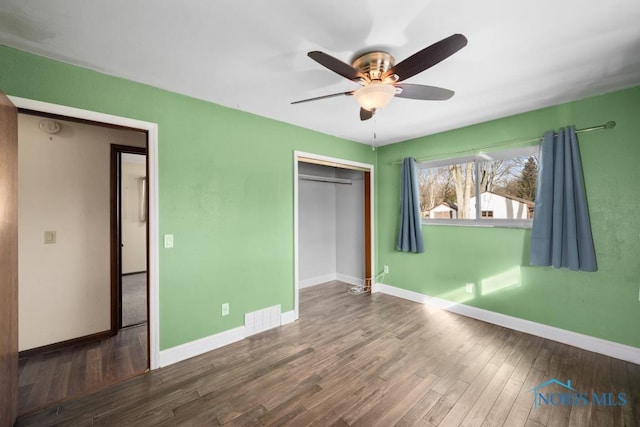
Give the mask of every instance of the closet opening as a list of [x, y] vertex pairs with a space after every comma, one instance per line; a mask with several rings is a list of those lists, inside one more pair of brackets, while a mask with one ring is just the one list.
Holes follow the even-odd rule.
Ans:
[[299, 313], [298, 298], [300, 289], [335, 281], [346, 283], [345, 291], [356, 294], [370, 294], [373, 283], [373, 238], [372, 233], [373, 215], [373, 165], [296, 152], [294, 157], [295, 251], [295, 313], [297, 318]]

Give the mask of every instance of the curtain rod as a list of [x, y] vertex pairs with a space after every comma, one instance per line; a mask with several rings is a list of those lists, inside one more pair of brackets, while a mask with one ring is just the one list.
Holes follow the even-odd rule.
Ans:
[[[458, 154], [463, 154], [476, 153], [483, 150], [507, 145], [518, 144], [524, 144], [542, 141], [543, 137], [536, 137], [538, 138], [533, 138], [508, 141], [492, 145], [482, 147], [471, 150], [458, 151], [435, 156], [418, 158], [417, 157], [416, 162], [423, 162], [427, 160], [432, 160], [439, 159]], [[577, 134], [600, 130], [613, 128], [617, 125], [615, 121], [610, 121], [604, 124], [582, 129], [576, 130]], [[402, 164], [402, 159], [394, 162], [392, 164]]]

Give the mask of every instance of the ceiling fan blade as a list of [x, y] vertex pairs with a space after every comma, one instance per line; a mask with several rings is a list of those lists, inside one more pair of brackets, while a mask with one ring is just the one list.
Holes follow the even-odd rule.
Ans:
[[398, 81], [405, 80], [433, 66], [447, 58], [468, 44], [465, 36], [461, 34], [454, 34], [421, 50], [392, 67], [383, 74], [382, 79], [391, 76], [395, 74], [399, 77]]
[[352, 96], [354, 91], [349, 91], [347, 92], [343, 92], [326, 95], [297, 101], [291, 102], [291, 104], [296, 104], [313, 101], [329, 98], [340, 96]]
[[375, 110], [372, 111], [361, 108], [360, 111], [360, 117], [361, 121], [364, 121], [372, 118], [374, 114]]
[[318, 51], [313, 51], [308, 53], [309, 57], [330, 70], [350, 80], [357, 81], [361, 79], [366, 80], [366, 77], [352, 66], [337, 59], [325, 53]]
[[398, 93], [396, 93], [395, 97], [422, 100], [448, 100], [453, 96], [455, 92], [451, 90], [443, 88], [425, 85], [407, 84], [400, 83], [393, 86], [402, 90]]

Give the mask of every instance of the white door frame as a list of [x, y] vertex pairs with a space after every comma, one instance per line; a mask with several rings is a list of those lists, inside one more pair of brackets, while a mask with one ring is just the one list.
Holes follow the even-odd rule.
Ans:
[[147, 147], [147, 159], [149, 171], [148, 185], [149, 189], [149, 205], [148, 210], [149, 232], [149, 272], [148, 276], [149, 284], [149, 353], [150, 357], [149, 364], [151, 370], [159, 367], [159, 282], [158, 275], [159, 251], [158, 238], [159, 234], [158, 179], [158, 127], [156, 123], [148, 122], [55, 104], [12, 96], [7, 96], [17, 107], [30, 110], [92, 121], [138, 129], [146, 131], [148, 136]]
[[374, 214], [375, 210], [374, 195], [374, 165], [321, 155], [299, 151], [294, 151], [293, 160], [293, 177], [294, 199], [294, 310], [295, 320], [299, 319], [299, 231], [298, 176], [298, 162], [305, 159], [314, 160], [321, 164], [323, 163], [331, 166], [352, 169], [364, 170], [370, 172], [370, 221], [371, 225], [370, 248], [370, 254], [371, 274], [375, 277], [375, 246], [374, 242], [375, 230]]

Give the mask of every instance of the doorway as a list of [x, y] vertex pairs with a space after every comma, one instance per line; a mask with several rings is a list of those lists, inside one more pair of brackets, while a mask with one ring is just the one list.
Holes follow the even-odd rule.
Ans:
[[[113, 167], [110, 163], [110, 151], [114, 141], [132, 145], [128, 150], [146, 152], [147, 134], [143, 132], [21, 109], [18, 116], [19, 270], [19, 412], [24, 413], [66, 398], [80, 395], [144, 372], [148, 367], [148, 333], [145, 326], [128, 332], [113, 328], [114, 277], [111, 256], [113, 243], [109, 230], [114, 208], [110, 185]], [[143, 268], [146, 273], [146, 221], [141, 245]], [[137, 195], [143, 199], [139, 205], [146, 206], [146, 190]], [[51, 377], [66, 387], [50, 387]], [[145, 295], [144, 314], [146, 322], [146, 280], [143, 289]], [[143, 174], [146, 179], [146, 168], [143, 163]]]
[[[149, 250], [147, 263], [148, 283], [148, 321], [144, 335], [144, 342], [148, 342], [143, 367], [136, 363], [135, 369], [155, 369], [159, 365], [158, 290], [158, 222], [157, 153], [158, 142], [157, 124], [84, 110], [15, 97], [9, 97], [10, 101], [22, 111], [31, 111], [43, 117], [53, 119], [63, 117], [80, 123], [97, 122], [102, 126], [124, 128], [145, 133], [148, 141], [147, 156], [148, 163], [145, 189], [148, 203], [146, 212], [148, 225], [147, 241]], [[45, 241], [51, 237], [59, 239], [65, 237], [60, 234], [44, 232], [44, 241], [39, 243], [54, 243]], [[83, 360], [73, 355], [67, 355], [66, 360], [76, 363]], [[90, 350], [92, 355], [99, 355], [102, 348], [96, 347], [93, 341], [94, 348]], [[126, 340], [143, 341], [140, 337], [127, 337]], [[22, 327], [21, 321], [12, 325], [18, 335], [18, 323]], [[84, 185], [84, 181], [73, 181], [73, 185]], [[47, 381], [53, 380], [54, 376], [49, 376]], [[58, 385], [64, 384], [59, 381], [53, 381]], [[43, 155], [43, 161], [48, 160]], [[50, 129], [55, 131], [55, 127]]]
[[[294, 282], [294, 318], [297, 319], [299, 315], [299, 289], [307, 283], [301, 283], [300, 277], [301, 267], [300, 211], [301, 205], [301, 199], [299, 178], [316, 179], [320, 178], [324, 181], [339, 183], [353, 183], [349, 178], [362, 177], [362, 190], [359, 195], [354, 196], [359, 199], [354, 202], [360, 205], [359, 213], [360, 217], [353, 226], [361, 226], [363, 250], [358, 252], [362, 262], [362, 276], [359, 280], [361, 289], [366, 293], [370, 293], [373, 282], [372, 272], [374, 271], [373, 246], [373, 187], [374, 177], [373, 165], [341, 159], [295, 151], [294, 156]], [[310, 176], [302, 172], [316, 170], [321, 171], [323, 167], [329, 167], [336, 171], [328, 181], [326, 177]]]
[[147, 136], [147, 153], [148, 227], [148, 246], [149, 250], [147, 263], [148, 267], [148, 337], [149, 365], [150, 369], [157, 369], [160, 365], [159, 336], [159, 307], [158, 290], [159, 286], [158, 273], [159, 252], [158, 191], [158, 125], [155, 123], [92, 111], [13, 96], [8, 96], [9, 100], [20, 109], [35, 111], [44, 115], [48, 114], [67, 117], [82, 121], [97, 122], [107, 126], [111, 125], [146, 132]]
[[121, 329], [146, 324], [148, 319], [147, 250], [148, 221], [147, 178], [147, 167], [146, 148], [118, 145], [111, 145], [111, 201], [112, 277], [112, 333], [116, 334]]

